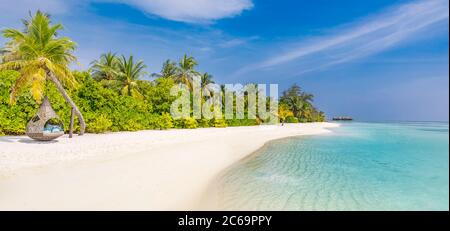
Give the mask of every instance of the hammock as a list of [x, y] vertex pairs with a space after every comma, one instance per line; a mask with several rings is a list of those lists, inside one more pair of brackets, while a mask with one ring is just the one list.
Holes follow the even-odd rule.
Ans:
[[64, 133], [64, 127], [62, 121], [53, 109], [47, 97], [45, 97], [37, 113], [28, 123], [26, 129], [26, 135], [35, 140], [47, 141], [55, 139], [63, 135]]

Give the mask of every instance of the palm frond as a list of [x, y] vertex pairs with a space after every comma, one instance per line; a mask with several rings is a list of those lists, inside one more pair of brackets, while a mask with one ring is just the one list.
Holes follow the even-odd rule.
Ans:
[[131, 96], [134, 98], [142, 100], [144, 99], [144, 97], [140, 92], [139, 90], [135, 89], [131, 89]]
[[3, 36], [6, 38], [8, 38], [15, 41], [15, 42], [19, 42], [24, 40], [26, 36], [25, 34], [15, 29], [6, 29], [2, 31]]
[[46, 78], [46, 74], [44, 69], [41, 68], [35, 71], [37, 72], [32, 76], [31, 93], [34, 99], [39, 103], [41, 102], [45, 85]]
[[122, 87], [124, 88], [121, 89], [121, 94], [124, 95], [128, 95], [129, 91], [129, 87], [130, 86], [126, 85]]
[[66, 37], [57, 38], [57, 33], [64, 27], [60, 24], [56, 24], [52, 25], [48, 15], [38, 11], [28, 20], [23, 20], [25, 28], [22, 32], [15, 29], [8, 29], [1, 31], [5, 38], [9, 39], [2, 51], [2, 64], [0, 64], [0, 70], [16, 70], [20, 72], [20, 76], [16, 81], [12, 89], [9, 101], [14, 102], [19, 94], [26, 88], [31, 87], [32, 96], [39, 102], [42, 97], [48, 70], [52, 72], [65, 87], [76, 87], [76, 81], [68, 67], [69, 64], [77, 60], [73, 54], [76, 44]]
[[21, 74], [16, 80], [11, 90], [10, 97], [10, 104], [14, 105], [17, 99], [17, 98], [24, 90], [25, 89], [31, 85], [32, 75], [25, 75]]
[[58, 79], [62, 84], [68, 88], [72, 88], [75, 89], [79, 87], [79, 85], [71, 71], [68, 67], [58, 64], [53, 65], [55, 66], [54, 71], [55, 69], [55, 74]]
[[28, 62], [23, 60], [18, 60], [16, 61], [10, 61], [0, 64], [0, 71], [9, 70], [19, 70], [28, 64]]

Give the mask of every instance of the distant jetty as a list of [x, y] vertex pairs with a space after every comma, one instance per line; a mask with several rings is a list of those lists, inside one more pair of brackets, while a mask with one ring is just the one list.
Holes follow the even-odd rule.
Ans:
[[354, 119], [351, 117], [345, 116], [342, 116], [338, 117], [333, 117], [332, 120], [337, 121], [351, 121]]

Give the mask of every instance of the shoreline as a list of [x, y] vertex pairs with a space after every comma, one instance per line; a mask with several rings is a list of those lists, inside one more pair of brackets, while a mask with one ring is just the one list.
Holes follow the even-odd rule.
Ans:
[[[261, 146], [250, 153], [244, 156], [240, 159], [236, 161], [220, 171], [213, 179], [208, 185], [204, 191], [200, 200], [200, 201], [194, 209], [200, 211], [224, 211], [219, 204], [217, 204], [220, 191], [219, 190], [221, 183], [215, 181], [222, 179], [225, 175], [227, 173], [233, 169], [237, 165], [251, 159], [266, 147], [266, 146], [275, 141], [282, 140], [294, 137], [306, 136], [311, 135], [322, 135], [329, 132], [323, 132], [325, 133], [311, 134], [307, 134], [288, 136], [283, 137], [269, 140]], [[337, 126], [327, 127], [328, 128], [333, 128], [338, 127], [341, 125], [335, 122]]]
[[34, 142], [25, 137], [0, 137], [1, 148], [0, 153], [0, 210], [194, 210], [198, 208], [209, 185], [222, 172], [235, 163], [251, 155], [269, 141], [293, 136], [316, 135], [330, 132], [329, 128], [338, 127], [337, 123], [310, 123], [305, 124], [265, 125], [261, 126], [172, 130], [158, 131], [152, 130], [132, 132], [123, 132], [104, 134], [88, 134], [70, 139], [65, 136], [54, 143]]

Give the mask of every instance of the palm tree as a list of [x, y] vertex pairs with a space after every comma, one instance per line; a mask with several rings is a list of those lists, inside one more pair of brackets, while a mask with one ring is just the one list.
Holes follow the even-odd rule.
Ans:
[[175, 78], [175, 82], [178, 83], [183, 83], [187, 85], [191, 90], [192, 88], [192, 80], [194, 75], [199, 75], [199, 73], [194, 69], [198, 64], [196, 60], [192, 57], [185, 54], [179, 63], [178, 72]]
[[289, 106], [295, 117], [299, 118], [301, 116], [307, 114], [307, 112], [312, 106], [313, 95], [302, 91], [300, 87], [296, 84], [290, 87], [290, 88], [283, 92], [283, 94], [280, 100], [283, 104], [284, 103]]
[[296, 96], [300, 96], [302, 94], [302, 90], [301, 89], [297, 84], [293, 84], [290, 88], [283, 92], [283, 96], [287, 96], [289, 97]]
[[282, 98], [282, 102], [289, 106], [295, 117], [299, 117], [303, 107], [304, 107], [304, 102], [299, 96], [291, 95], [290, 96], [284, 97]]
[[207, 85], [211, 83], [216, 83], [212, 80], [213, 78], [213, 76], [207, 73], [203, 73], [205, 74], [202, 74], [200, 80], [201, 78], [201, 87], [202, 89]]
[[313, 103], [313, 95], [305, 92], [302, 92], [299, 97], [300, 97], [303, 102], [303, 106], [300, 109], [300, 113], [303, 118], [309, 121], [311, 121], [313, 116], [313, 112], [315, 109], [313, 106], [312, 101]]
[[303, 91], [301, 89], [298, 85], [295, 84], [285, 91], [283, 93], [282, 97], [280, 98], [280, 102], [288, 105], [290, 109], [293, 113], [295, 117], [297, 117], [301, 121], [314, 121], [314, 115], [316, 110], [313, 105], [313, 100], [314, 96], [313, 95]]
[[[85, 125], [84, 119], [80, 111], [63, 87], [74, 87], [78, 84], [68, 67], [70, 63], [77, 61], [73, 54], [76, 44], [68, 38], [64, 37], [57, 37], [57, 32], [63, 28], [62, 24], [51, 25], [50, 17], [47, 14], [37, 11], [30, 21], [22, 20], [26, 28], [22, 31], [14, 29], [6, 29], [2, 31], [4, 37], [9, 39], [3, 51], [2, 64], [0, 64], [0, 70], [15, 70], [21, 73], [11, 90], [10, 99], [10, 103], [14, 104], [18, 96], [31, 85], [31, 92], [33, 97], [37, 102], [41, 102], [47, 80], [53, 82], [65, 100], [72, 108], [72, 118], [75, 113], [80, 120], [80, 135], [84, 135]], [[72, 123], [69, 130], [72, 135]]]
[[312, 117], [312, 115], [314, 108], [311, 104], [304, 102], [302, 108], [300, 110], [300, 117], [305, 120], [307, 121], [311, 121]]
[[314, 97], [314, 96], [315, 95], [304, 92], [302, 92], [300, 95], [300, 97], [305, 103], [312, 104]]
[[284, 123], [285, 122], [287, 117], [292, 116], [294, 116], [293, 112], [290, 110], [289, 106], [283, 103], [279, 105], [278, 116], [280, 120], [280, 122]]
[[176, 65], [177, 65], [176, 63], [168, 59], [164, 62], [160, 73], [155, 73], [151, 75], [155, 77], [170, 78], [175, 79], [176, 75], [177, 77], [177, 72], [178, 70]]
[[126, 95], [131, 96], [135, 98], [142, 99], [143, 97], [141, 93], [138, 84], [138, 80], [147, 73], [143, 70], [147, 67], [141, 59], [135, 63], [132, 55], [128, 59], [122, 55], [118, 62], [118, 74], [116, 78], [112, 80], [114, 86], [118, 87], [122, 95]]
[[107, 52], [109, 53], [103, 54], [101, 55], [99, 60], [96, 60], [90, 64], [92, 64], [92, 66], [90, 70], [94, 79], [98, 81], [106, 80], [107, 81], [113, 80], [118, 74], [118, 60], [115, 53]]

